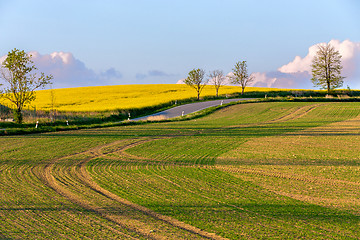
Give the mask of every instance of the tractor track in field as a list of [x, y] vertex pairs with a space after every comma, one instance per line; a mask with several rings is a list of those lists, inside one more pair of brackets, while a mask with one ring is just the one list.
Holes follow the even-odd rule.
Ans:
[[[184, 231], [191, 235], [194, 238], [221, 240], [226, 239], [213, 233], [210, 233], [180, 221], [171, 217], [160, 214], [140, 205], [133, 203], [114, 194], [101, 187], [93, 181], [86, 168], [86, 164], [94, 158], [103, 157], [107, 158], [107, 154], [116, 153], [123, 153], [127, 149], [143, 143], [158, 139], [156, 138], [138, 138], [133, 142], [114, 149], [106, 150], [106, 148], [110, 148], [115, 146], [124, 142], [124, 140], [117, 141], [90, 149], [83, 152], [55, 159], [48, 163], [40, 166], [35, 167], [31, 170], [40, 180], [60, 195], [87, 210], [93, 212], [125, 229], [129, 232], [131, 232], [149, 239], [169, 239], [169, 236], [164, 235], [161, 231], [148, 231], [142, 223], [134, 222], [129, 222], [126, 218], [117, 216], [108, 212], [100, 206], [96, 206], [91, 200], [82, 197], [70, 188], [69, 182], [74, 180], [84, 186], [88, 189], [105, 198], [109, 201], [113, 201], [132, 209], [138, 212], [163, 223]], [[70, 167], [68, 176], [61, 176], [66, 179], [60, 179], [56, 175], [55, 168], [58, 163], [72, 157], [80, 156], [83, 158], [77, 161]], [[138, 239], [117, 229], [113, 228], [111, 230], [125, 238], [132, 239]], [[176, 239], [181, 239], [181, 236], [177, 236]], [[130, 157], [129, 155], [125, 154], [125, 157]], [[69, 183], [69, 189], [67, 186]]]
[[[39, 176], [40, 181], [41, 180], [48, 186], [61, 196], [65, 197], [73, 203], [89, 211], [93, 212], [110, 221], [119, 225], [127, 230], [131, 232], [140, 233], [134, 229], [130, 228], [122, 223], [119, 222], [104, 213], [101, 208], [92, 206], [88, 201], [82, 199], [72, 192], [72, 191], [61, 186], [53, 175], [52, 170], [57, 161], [60, 161], [69, 157], [70, 156], [65, 157], [59, 158], [47, 164], [40, 169], [37, 169], [33, 171], [34, 174]], [[120, 236], [125, 237], [129, 239], [137, 239], [130, 235], [122, 232], [115, 228], [111, 228], [111, 230]], [[91, 153], [94, 149], [96, 152], [96, 148], [88, 151], [77, 154], [73, 154], [71, 156], [82, 155], [80, 154]], [[87, 158], [90, 160], [91, 158]]]
[[327, 105], [329, 103], [320, 103], [322, 104], [317, 104], [309, 106], [305, 106], [298, 108], [294, 111], [287, 114], [278, 118], [273, 119], [266, 121], [253, 124], [235, 125], [234, 125], [223, 127], [220, 129], [218, 130], [225, 129], [234, 129], [238, 128], [256, 126], [261, 126], [276, 123], [292, 120], [294, 120], [302, 117], [309, 113], [318, 107], [323, 105]]
[[[327, 105], [329, 103], [320, 103], [322, 104], [317, 104], [310, 106], [304, 106], [297, 109], [293, 112], [290, 113], [284, 116], [280, 117], [276, 119], [270, 120], [267, 124], [275, 122], [280, 122], [292, 120], [300, 118], [304, 116], [310, 112], [318, 107], [323, 105]], [[305, 110], [304, 112], [302, 111]]]

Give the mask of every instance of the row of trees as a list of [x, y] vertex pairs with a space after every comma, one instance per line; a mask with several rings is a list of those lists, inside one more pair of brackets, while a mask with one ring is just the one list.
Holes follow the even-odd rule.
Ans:
[[[343, 80], [345, 77], [341, 76], [342, 65], [341, 64], [341, 55], [330, 43], [325, 45], [318, 45], [318, 50], [312, 61], [312, 76], [311, 80], [314, 85], [327, 90], [328, 93], [335, 89], [343, 86]], [[208, 74], [209, 79], [204, 79], [205, 75], [205, 71], [202, 69], [194, 69], [189, 72], [188, 76], [184, 81], [184, 83], [195, 89], [197, 93], [197, 99], [199, 100], [201, 92], [205, 85], [210, 81], [211, 81], [215, 88], [216, 92], [216, 96], [218, 96], [219, 87], [223, 86], [227, 79], [228, 79], [231, 84], [240, 85], [242, 89], [241, 94], [244, 94], [245, 87], [254, 81], [254, 75], [249, 75], [247, 71], [247, 66], [246, 61], [238, 61], [235, 65], [231, 74], [227, 78], [221, 70], [214, 70]]]
[[210, 82], [214, 85], [216, 92], [216, 97], [218, 97], [219, 88], [224, 85], [227, 80], [233, 84], [240, 85], [242, 89], [241, 94], [243, 94], [246, 86], [247, 86], [254, 81], [254, 76], [251, 74], [250, 76], [248, 73], [246, 61], [239, 61], [234, 66], [232, 74], [225, 77], [222, 70], [216, 70], [209, 72], [208, 77], [209, 78], [205, 78], [205, 70], [198, 68], [199, 69], [194, 69], [189, 72], [187, 77], [184, 81], [184, 83], [191, 87], [195, 89], [197, 93], [197, 99], [199, 100], [202, 89]]

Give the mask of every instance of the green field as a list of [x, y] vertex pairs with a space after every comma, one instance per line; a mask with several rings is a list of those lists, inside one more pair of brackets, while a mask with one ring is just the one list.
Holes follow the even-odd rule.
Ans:
[[4, 136], [0, 138], [0, 239], [360, 239], [360, 103], [352, 102], [266, 102], [234, 105], [217, 111], [211, 115], [187, 121], [155, 123], [139, 125], [38, 134], [22, 136]]

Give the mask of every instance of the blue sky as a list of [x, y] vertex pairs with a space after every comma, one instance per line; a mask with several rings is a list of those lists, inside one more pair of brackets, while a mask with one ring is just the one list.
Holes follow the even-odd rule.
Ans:
[[[352, 0], [284, 1], [188, 0], [138, 0], [118, 1], [104, 0], [100, 1], [88, 0], [39, 1], [0, 0], [0, 56], [6, 55], [8, 51], [14, 48], [37, 52], [43, 56], [56, 52], [70, 53], [78, 65], [94, 74], [93, 81], [89, 80], [89, 85], [152, 83], [175, 83], [186, 75], [193, 68], [203, 68], [207, 71], [221, 69], [226, 73], [230, 72], [236, 61], [247, 60], [249, 72], [269, 73], [294, 60], [295, 56], [306, 57], [311, 46], [332, 40], [360, 42], [360, 1]], [[68, 86], [86, 85], [86, 79], [78, 83], [72, 78]], [[109, 71], [114, 73], [111, 81], [106, 80]], [[58, 81], [66, 81], [60, 77]]]

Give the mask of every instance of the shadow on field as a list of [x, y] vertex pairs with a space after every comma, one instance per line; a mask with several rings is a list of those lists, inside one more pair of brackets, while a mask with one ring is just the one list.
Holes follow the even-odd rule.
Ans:
[[77, 207], [73, 205], [69, 205], [65, 203], [62, 203], [61, 206], [57, 206], [51, 207], [50, 208], [48, 204], [39, 204], [33, 205], [35, 204], [17, 203], [12, 202], [4, 203], [3, 201], [3, 205], [0, 207], [0, 211], [4, 211], [5, 213], [9, 211], [36, 211], [45, 212], [62, 211], [77, 212], [81, 212], [85, 210], [80, 207]]
[[359, 224], [360, 220], [360, 216], [355, 215], [344, 211], [336, 210], [316, 205], [299, 203], [298, 205], [290, 204], [255, 204], [241, 205], [241, 207], [250, 211], [263, 215], [269, 216], [280, 219], [287, 220], [309, 220], [317, 222], [323, 222], [335, 224], [349, 224], [355, 226]]
[[[355, 215], [347, 212], [310, 204], [302, 203], [299, 200], [299, 204], [288, 204], [284, 202], [284, 204], [243, 204], [235, 203], [223, 204], [219, 203], [215, 204], [193, 205], [173, 205], [169, 206], [163, 205], [147, 205], [147, 207], [154, 209], [161, 209], [161, 213], [167, 215], [178, 215], [189, 216], [189, 218], [198, 218], [200, 213], [204, 222], [211, 222], [217, 218], [225, 219], [228, 222], [236, 221], [245, 222], [244, 225], [251, 224], [257, 225], [258, 221], [263, 222], [261, 219], [271, 220], [272, 224], [285, 224], [281, 227], [288, 228], [291, 232], [292, 225], [301, 221], [307, 226], [307, 222], [311, 223], [309, 228], [317, 228], [321, 231], [323, 227], [331, 229], [342, 228], [352, 232], [356, 235], [360, 234], [360, 230], [358, 228], [360, 221], [360, 216]], [[248, 218], [244, 216], [247, 216], [255, 221], [248, 222]], [[240, 214], [245, 218], [237, 218]]]
[[303, 132], [299, 133], [288, 133], [285, 135], [290, 136], [360, 136], [360, 129], [358, 128], [347, 128], [347, 129], [341, 132], [340, 131], [336, 132], [335, 131], [317, 130], [315, 129], [310, 132], [310, 131]]

